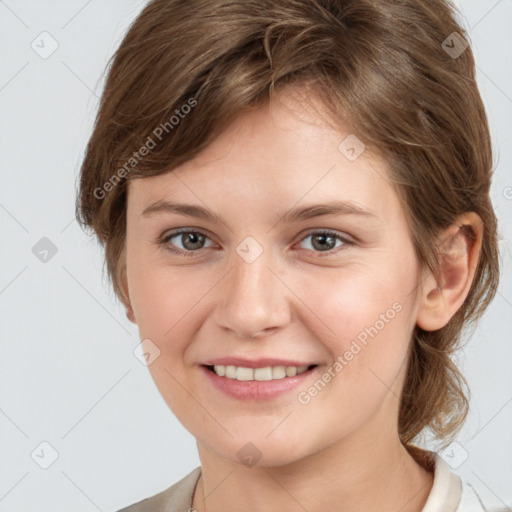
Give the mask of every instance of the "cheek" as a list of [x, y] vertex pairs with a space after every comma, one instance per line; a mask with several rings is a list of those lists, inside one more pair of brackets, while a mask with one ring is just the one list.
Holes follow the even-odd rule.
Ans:
[[[304, 413], [323, 418], [326, 410], [329, 415], [338, 419], [335, 427], [326, 426], [326, 438], [339, 436], [343, 424], [348, 431], [356, 425], [361, 424], [383, 404], [392, 389], [395, 395], [399, 396], [401, 383], [400, 376], [407, 358], [413, 326], [413, 305], [408, 295], [413, 281], [413, 272], [405, 273], [388, 265], [385, 269], [374, 266], [357, 272], [339, 272], [328, 277], [315, 280], [315, 286], [308, 285], [307, 304], [318, 315], [307, 327], [327, 349], [333, 362], [325, 368], [320, 378], [326, 385], [316, 381], [311, 387], [299, 390], [299, 403], [305, 405]], [[351, 410], [349, 422], [346, 412]], [[338, 404], [333, 411], [332, 403]], [[303, 286], [309, 284], [303, 281]]]
[[[149, 339], [159, 348], [158, 356], [147, 366], [152, 378], [171, 411], [185, 411], [179, 416], [186, 416], [188, 410], [191, 418], [200, 418], [203, 413], [201, 409], [190, 408], [190, 395], [185, 391], [189, 386], [184, 386], [187, 370], [183, 363], [187, 345], [190, 339], [190, 333], [194, 331], [193, 322], [197, 322], [197, 306], [202, 298], [213, 285], [211, 276], [205, 275], [203, 279], [197, 279], [197, 274], [192, 271], [190, 267], [173, 268], [158, 260], [153, 249], [141, 248], [134, 235], [127, 238], [127, 278], [130, 300], [139, 332], [140, 340]], [[208, 418], [201, 418], [206, 424]], [[143, 240], [143, 236], [139, 234], [139, 240]]]
[[159, 355], [148, 367], [151, 376], [171, 410], [186, 410], [190, 403], [190, 397], [182, 387], [187, 378], [187, 348], [193, 335], [202, 323], [198, 316], [201, 299], [213, 285], [211, 277], [202, 279], [186, 279], [187, 270], [152, 265], [150, 270], [142, 270], [150, 266], [143, 265], [137, 266], [131, 267], [130, 282], [130, 293], [139, 331], [140, 339], [150, 339], [160, 350]]
[[[312, 283], [310, 277], [296, 275], [300, 295], [307, 298], [306, 304], [314, 314], [308, 316], [314, 319], [308, 327], [328, 349], [334, 359], [342, 355], [349, 363], [346, 369], [350, 372], [358, 372], [365, 368], [381, 368], [388, 374], [401, 364], [407, 352], [414, 323], [414, 311], [411, 291], [415, 285], [415, 275], [414, 266], [409, 265], [403, 260], [395, 260], [390, 257], [379, 259], [369, 265], [358, 264], [352, 268], [340, 269], [333, 273], [319, 272]], [[399, 261], [394, 264], [388, 262]]]
[[173, 268], [157, 263], [142, 264], [142, 258], [135, 253], [127, 265], [130, 296], [141, 338], [149, 338], [157, 344], [164, 355], [172, 355], [183, 351], [191, 332], [199, 321], [198, 316], [202, 301], [207, 297], [208, 290], [212, 289], [215, 283], [211, 272], [194, 270], [190, 267]]

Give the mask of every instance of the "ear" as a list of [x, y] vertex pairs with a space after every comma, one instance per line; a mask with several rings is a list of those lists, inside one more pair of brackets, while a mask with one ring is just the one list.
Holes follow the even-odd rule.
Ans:
[[133, 309], [130, 303], [128, 301], [126, 304], [126, 315], [127, 317], [132, 323], [137, 324], [133, 310]]
[[125, 249], [123, 249], [121, 257], [120, 265], [120, 269], [118, 275], [119, 285], [121, 289], [122, 295], [122, 301], [126, 309], [126, 316], [132, 323], [137, 324], [136, 320], [129, 296], [129, 292], [127, 278], [126, 262], [126, 258]]
[[481, 249], [484, 226], [480, 216], [474, 212], [466, 212], [458, 217], [451, 226], [442, 232], [437, 241], [440, 257], [440, 263], [438, 280], [429, 270], [424, 276], [421, 286], [420, 300], [417, 321], [418, 326], [427, 331], [433, 331], [444, 327], [462, 305], [470, 290], [478, 263]]

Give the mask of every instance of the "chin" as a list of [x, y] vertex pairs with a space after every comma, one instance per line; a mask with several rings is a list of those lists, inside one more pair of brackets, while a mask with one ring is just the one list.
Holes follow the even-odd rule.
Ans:
[[[258, 467], [262, 468], [281, 467], [294, 463], [315, 453], [313, 447], [304, 446], [304, 441], [296, 440], [291, 436], [281, 436], [274, 439], [266, 438], [259, 433], [252, 438], [249, 431], [245, 436], [236, 436], [235, 439], [224, 439], [217, 444], [213, 444], [211, 438], [208, 441], [207, 445], [212, 450], [220, 457], [243, 467], [252, 468]], [[305, 439], [303, 435], [298, 437]]]

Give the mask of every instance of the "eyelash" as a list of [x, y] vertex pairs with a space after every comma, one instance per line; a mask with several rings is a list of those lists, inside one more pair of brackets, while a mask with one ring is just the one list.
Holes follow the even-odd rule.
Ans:
[[[199, 234], [209, 239], [208, 235], [198, 230], [192, 230], [187, 228], [183, 228], [171, 232], [156, 240], [156, 244], [173, 253], [181, 256], [190, 257], [194, 256], [200, 249], [193, 251], [192, 250], [184, 251], [168, 244], [170, 240], [180, 234]], [[314, 235], [323, 235], [330, 236], [343, 242], [343, 244], [347, 246], [354, 245], [355, 242], [347, 237], [342, 236], [333, 230], [323, 230], [311, 231], [298, 241], [300, 242]], [[331, 249], [327, 251], [312, 251], [321, 255], [324, 254], [329, 255], [335, 253], [335, 249], [339, 249], [340, 247]]]

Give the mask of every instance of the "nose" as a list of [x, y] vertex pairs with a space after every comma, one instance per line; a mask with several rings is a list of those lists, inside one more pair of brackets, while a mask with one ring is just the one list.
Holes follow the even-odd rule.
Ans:
[[221, 298], [216, 311], [216, 318], [218, 325], [232, 335], [240, 339], [259, 338], [266, 336], [286, 326], [290, 320], [290, 292], [277, 273], [265, 250], [255, 261], [249, 263], [237, 254], [233, 254], [231, 271], [226, 276], [220, 292]]

